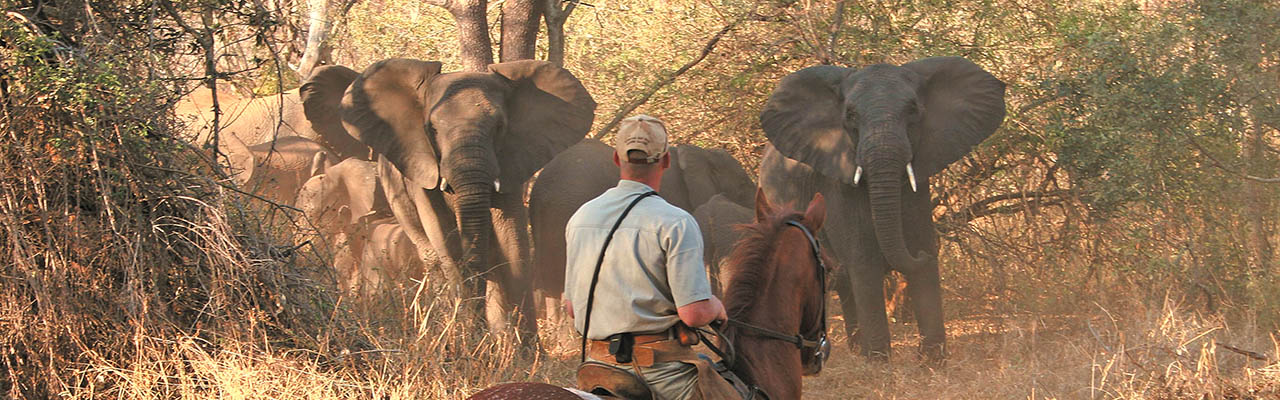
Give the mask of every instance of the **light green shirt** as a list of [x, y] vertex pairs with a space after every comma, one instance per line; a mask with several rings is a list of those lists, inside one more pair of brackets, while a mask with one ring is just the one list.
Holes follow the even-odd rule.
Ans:
[[[655, 332], [667, 329], [679, 321], [677, 308], [712, 297], [703, 260], [703, 243], [697, 223], [689, 213], [668, 203], [656, 195], [640, 201], [622, 223], [612, 239], [602, 265], [592, 310], [590, 340], [602, 340], [613, 334], [628, 332], [639, 333]], [[576, 331], [582, 333], [585, 320], [589, 286], [599, 253], [610, 230], [626, 207], [638, 196], [653, 190], [645, 184], [623, 179], [618, 185], [580, 207], [566, 225], [567, 255], [565, 294], [574, 308]]]

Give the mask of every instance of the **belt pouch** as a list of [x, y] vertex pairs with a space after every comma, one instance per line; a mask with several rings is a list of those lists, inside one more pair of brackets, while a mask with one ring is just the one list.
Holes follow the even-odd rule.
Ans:
[[622, 333], [609, 336], [609, 353], [614, 356], [617, 363], [624, 364], [632, 362], [632, 356], [635, 340], [633, 335], [629, 333]]

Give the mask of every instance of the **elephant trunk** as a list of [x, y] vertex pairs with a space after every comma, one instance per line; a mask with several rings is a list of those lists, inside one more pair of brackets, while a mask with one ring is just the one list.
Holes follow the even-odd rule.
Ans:
[[460, 266], [463, 273], [465, 293], [468, 297], [477, 297], [482, 296], [479, 274], [483, 273], [487, 262], [486, 254], [489, 248], [490, 230], [492, 226], [491, 205], [492, 188], [491, 184], [469, 184], [456, 186], [455, 190], [458, 195], [456, 204], [459, 221], [459, 229], [463, 247], [463, 258]]
[[882, 253], [892, 268], [904, 273], [909, 273], [922, 269], [930, 262], [928, 255], [921, 253], [913, 258], [906, 246], [903, 230], [902, 205], [903, 177], [905, 166], [899, 159], [869, 162], [867, 177], [872, 219], [875, 234]]
[[449, 183], [456, 196], [455, 207], [463, 250], [460, 266], [463, 274], [465, 295], [469, 297], [484, 296], [482, 280], [479, 276], [487, 270], [487, 255], [492, 234], [492, 197], [495, 191], [493, 178], [495, 174], [483, 167], [475, 167], [489, 165], [489, 158], [480, 149], [465, 149], [457, 153], [458, 157], [453, 160], [458, 168], [453, 168], [447, 173]]

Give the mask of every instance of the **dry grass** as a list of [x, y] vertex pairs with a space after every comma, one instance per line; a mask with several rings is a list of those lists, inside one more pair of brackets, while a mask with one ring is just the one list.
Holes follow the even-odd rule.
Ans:
[[[1098, 398], [1166, 399], [1170, 398], [1263, 399], [1280, 397], [1280, 365], [1276, 360], [1280, 338], [1247, 323], [1229, 324], [1220, 317], [1186, 312], [1172, 301], [1150, 308], [1137, 304], [1107, 307], [1093, 305], [1074, 315], [1011, 315], [950, 320], [951, 357], [943, 368], [931, 368], [911, 357], [916, 336], [912, 324], [893, 325], [896, 356], [889, 365], [869, 362], [853, 354], [843, 340], [842, 324], [833, 324], [837, 351], [822, 375], [805, 379], [806, 399], [884, 398], [889, 399], [1067, 399]], [[91, 365], [75, 372], [101, 383], [70, 389], [70, 397], [129, 397], [326, 399], [330, 398], [414, 398], [459, 399], [497, 382], [534, 381], [571, 385], [577, 347], [561, 326], [542, 328], [543, 351], [534, 355], [521, 353], [505, 339], [458, 332], [454, 327], [467, 325], [448, 300], [423, 300], [420, 313], [396, 304], [413, 295], [407, 292], [398, 302], [381, 299], [381, 308], [361, 321], [356, 334], [373, 344], [367, 349], [335, 349], [323, 358], [306, 351], [241, 343], [212, 351], [200, 338], [146, 338], [150, 352], [166, 355], [125, 369]], [[1223, 344], [1260, 353], [1269, 361], [1259, 361], [1223, 348]]]
[[[1130, 304], [1123, 313], [1093, 305], [1073, 315], [1008, 315], [996, 317], [962, 318], [948, 321], [951, 356], [944, 368], [931, 368], [911, 358], [915, 328], [901, 323], [894, 326], [895, 360], [889, 365], [870, 363], [843, 351], [833, 356], [833, 364], [819, 376], [805, 381], [808, 398], [827, 399], [864, 398], [936, 399], [1061, 399], [1271, 398], [1280, 397], [1280, 369], [1276, 357], [1279, 339], [1246, 323], [1231, 327], [1221, 317], [1197, 315], [1180, 310], [1173, 302], [1153, 308]], [[1217, 342], [1265, 353], [1271, 361], [1257, 361], [1219, 347]]]

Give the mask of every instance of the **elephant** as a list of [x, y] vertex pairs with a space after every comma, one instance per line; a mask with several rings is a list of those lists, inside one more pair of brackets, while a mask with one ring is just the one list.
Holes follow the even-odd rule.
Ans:
[[707, 267], [711, 278], [713, 293], [719, 296], [729, 280], [727, 276], [721, 276], [722, 264], [728, 257], [734, 246], [742, 236], [740, 231], [735, 228], [739, 225], [752, 223], [754, 215], [753, 210], [730, 200], [722, 194], [717, 194], [705, 203], [697, 207], [693, 213], [702, 234], [704, 249], [704, 262]]
[[281, 137], [274, 141], [247, 146], [239, 138], [232, 134], [222, 135], [222, 144], [232, 170], [232, 180], [251, 193], [259, 194], [266, 199], [283, 205], [292, 205], [301, 187], [312, 176], [311, 167], [316, 157], [328, 153], [324, 148], [312, 140], [297, 136]]
[[317, 157], [312, 166], [313, 175], [303, 186], [295, 203], [318, 233], [326, 235], [334, 250], [334, 265], [339, 277], [339, 287], [349, 294], [367, 296], [386, 287], [383, 283], [388, 281], [402, 283], [407, 279], [421, 279], [425, 269], [438, 260], [434, 257], [423, 261], [401, 226], [395, 222], [384, 193], [376, 175], [377, 163], [350, 158], [333, 165], [327, 157]]
[[370, 220], [393, 216], [391, 210], [377, 176], [377, 163], [350, 158], [333, 165], [328, 156], [323, 154], [313, 160], [311, 170], [312, 176], [303, 184], [297, 195], [297, 199], [294, 204], [320, 233], [349, 232], [351, 226], [363, 220]]
[[927, 360], [942, 361], [946, 353], [938, 259], [938, 241], [934, 223], [929, 178], [965, 155], [1000, 126], [1005, 116], [1004, 83], [977, 65], [961, 57], [929, 57], [901, 65], [877, 64], [858, 69], [832, 66], [811, 66], [784, 77], [769, 97], [760, 115], [762, 129], [770, 142], [760, 168], [760, 185], [769, 198], [798, 205], [820, 192], [828, 199], [828, 220], [821, 239], [849, 275], [835, 282], [846, 318], [851, 345], [856, 341], [862, 354], [876, 360], [889, 360], [890, 341], [883, 289], [884, 274], [895, 269], [908, 281], [907, 290], [922, 338], [919, 351]]
[[[343, 137], [338, 137], [336, 142], [329, 142], [330, 136], [321, 135], [313, 129], [313, 125], [305, 114], [303, 103], [309, 88], [304, 86], [298, 89], [287, 91], [281, 94], [246, 98], [229, 91], [218, 91], [220, 114], [219, 119], [220, 141], [229, 134], [246, 143], [261, 143], [289, 136], [298, 136], [316, 141], [328, 151], [342, 159], [353, 157], [371, 161], [369, 148], [353, 139], [342, 141]], [[198, 89], [180, 100], [175, 106], [177, 116], [195, 126], [208, 126], [212, 121], [212, 97], [207, 89]], [[326, 75], [326, 79], [350, 82], [356, 77], [354, 72], [348, 75], [333, 73]], [[194, 136], [195, 143], [203, 143], [207, 138], [207, 131], [203, 134]]]
[[427, 270], [437, 266], [439, 261], [438, 257], [421, 258], [415, 245], [401, 225], [391, 217], [368, 222], [360, 231], [353, 234], [364, 236], [350, 239], [351, 243], [358, 241], [364, 243], [357, 251], [353, 245], [351, 252], [359, 254], [358, 258], [353, 255], [346, 259], [339, 259], [334, 262], [340, 277], [344, 277], [341, 287], [347, 292], [367, 297], [379, 292], [414, 287], [411, 280], [423, 280]]
[[[619, 179], [619, 168], [612, 161], [613, 147], [594, 139], [587, 139], [562, 152], [542, 169], [532, 187], [529, 198], [530, 218], [535, 250], [534, 285], [546, 298], [548, 314], [553, 314], [559, 308], [554, 306], [563, 290], [566, 257], [565, 226], [578, 207], [616, 185]], [[737, 160], [723, 150], [702, 148], [691, 145], [677, 145], [670, 148], [671, 167], [664, 173], [659, 191], [664, 200], [691, 213], [700, 205], [717, 195], [748, 209], [754, 207], [755, 184]]]
[[[583, 138], [592, 125], [596, 104], [584, 86], [568, 70], [544, 61], [526, 60], [489, 65], [487, 72], [441, 72], [441, 62], [407, 59], [390, 59], [376, 62], [343, 86], [350, 69], [338, 67], [319, 68], [305, 84], [303, 103], [308, 118], [326, 140], [337, 144], [343, 134], [374, 149], [380, 176], [393, 214], [425, 259], [431, 249], [441, 255], [442, 269], [454, 293], [462, 300], [489, 295], [487, 315], [492, 330], [506, 329], [505, 316], [514, 308], [527, 317], [532, 304], [526, 268], [530, 242], [523, 196], [526, 181], [555, 155]], [[536, 340], [536, 319], [522, 318], [520, 338]]]

